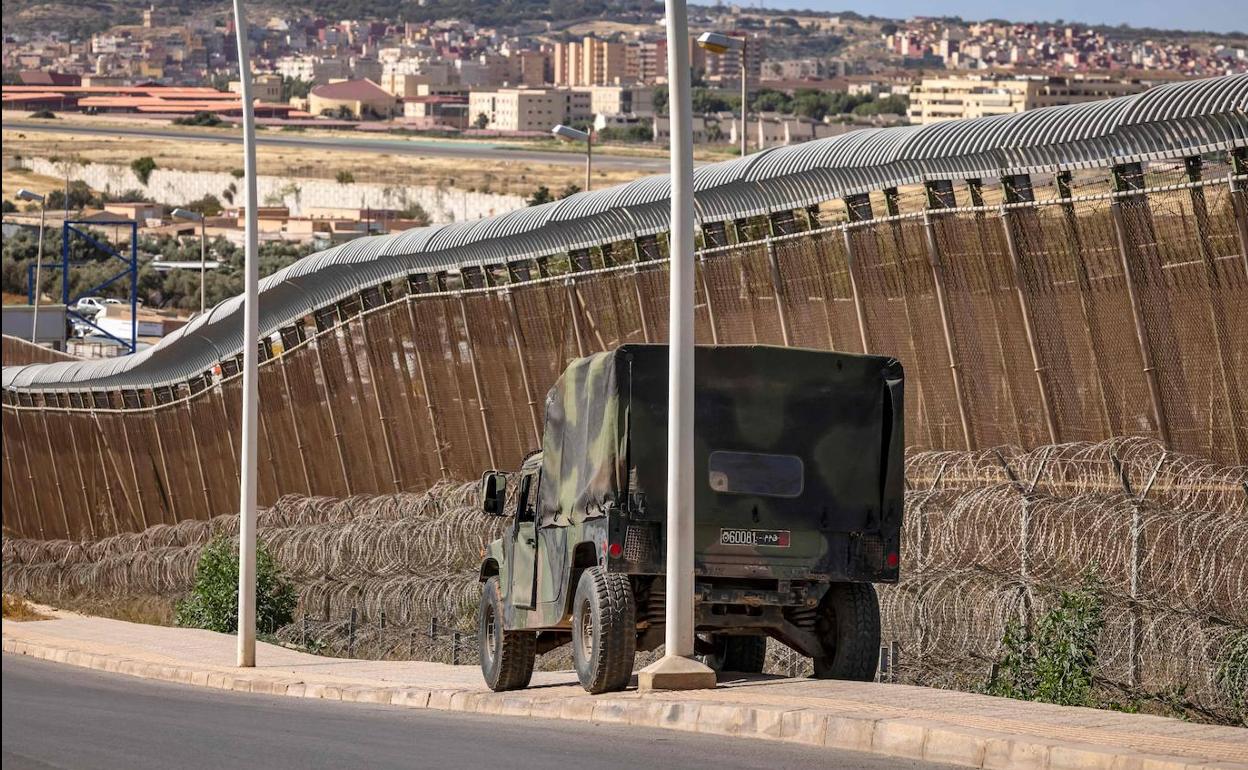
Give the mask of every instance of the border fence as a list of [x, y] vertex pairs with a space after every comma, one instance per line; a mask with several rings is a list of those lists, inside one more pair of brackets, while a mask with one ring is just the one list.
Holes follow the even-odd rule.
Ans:
[[[848, 197], [842, 202], [704, 226], [697, 261], [697, 338], [700, 343], [787, 345], [893, 355], [907, 366], [907, 441], [912, 451], [1040, 445], [1126, 436], [1156, 437], [1166, 448], [1232, 465], [1248, 459], [1248, 169], [1242, 148], [1228, 155], [1114, 166], [1111, 171], [942, 181]], [[440, 480], [474, 478], [486, 467], [513, 467], [540, 439], [544, 395], [569, 360], [627, 342], [660, 342], [666, 338], [666, 243], [653, 237], [495, 267], [465, 267], [371, 284], [280, 329], [261, 343], [260, 500], [268, 505], [284, 494], [343, 497], [423, 489]], [[231, 511], [237, 499], [241, 353], [182, 383], [113, 390], [5, 388], [3, 400], [4, 528], [19, 537], [92, 539]]]
[[[1105, 626], [1099, 637], [1095, 681], [1120, 704], [1147, 699], [1202, 718], [1238, 722], [1248, 714], [1217, 677], [1248, 630], [1248, 466], [1225, 466], [1168, 451], [1155, 439], [1134, 438], [1018, 449], [927, 451], [909, 456], [901, 584], [879, 587], [889, 680], [968, 689], [985, 684], [1010, 621], [1031, 625], [1055, 604], [1058, 592], [1078, 585], [1089, 570], [1100, 579]], [[323, 654], [468, 663], [476, 662], [475, 613], [479, 595], [477, 565], [482, 548], [504, 523], [479, 511], [477, 484], [439, 485], [426, 493], [339, 499], [286, 497], [259, 515], [260, 538], [298, 590], [296, 621], [276, 631], [276, 639]], [[4, 589], [45, 601], [125, 606], [127, 599], [161, 596], [167, 605], [190, 590], [200, 549], [214, 536], [235, 536], [237, 516], [219, 516], [207, 522], [190, 520], [90, 542], [4, 539]], [[809, 674], [811, 662], [772, 642], [767, 671], [791, 675]], [[567, 649], [547, 654], [543, 667], [568, 668]]]

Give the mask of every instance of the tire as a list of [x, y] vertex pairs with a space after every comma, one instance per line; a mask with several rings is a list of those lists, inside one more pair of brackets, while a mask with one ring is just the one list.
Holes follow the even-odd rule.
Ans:
[[816, 633], [824, 648], [824, 655], [814, 658], [814, 677], [820, 679], [836, 679], [856, 681], [873, 681], [878, 667], [880, 639], [880, 614], [878, 600], [874, 587], [868, 583], [838, 583], [832, 585], [820, 604], [816, 627]]
[[762, 673], [766, 659], [766, 636], [742, 636], [715, 634], [711, 639], [716, 651], [706, 656], [699, 656], [703, 663], [717, 672], [721, 671], [751, 674]]
[[507, 631], [503, 629], [503, 608], [498, 586], [498, 577], [491, 577], [485, 583], [480, 605], [479, 616], [478, 642], [482, 672], [487, 685], [495, 692], [525, 688], [530, 682], [536, 655], [536, 633], [521, 631]]
[[627, 575], [605, 572], [600, 566], [586, 569], [579, 580], [574, 598], [572, 622], [572, 644], [574, 665], [580, 682], [585, 690], [593, 694], [624, 689], [629, 683], [633, 668], [637, 638], [634, 595]]

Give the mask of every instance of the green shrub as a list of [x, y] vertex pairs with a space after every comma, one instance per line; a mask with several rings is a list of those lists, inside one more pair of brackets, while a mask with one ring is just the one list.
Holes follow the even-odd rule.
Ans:
[[[218, 537], [208, 544], [201, 554], [196, 569], [194, 586], [190, 594], [177, 604], [175, 622], [178, 626], [201, 628], [226, 633], [236, 632], [238, 627], [238, 609], [237, 596], [239, 573], [239, 563], [236, 542], [224, 537]], [[284, 577], [267, 548], [261, 544], [257, 547], [256, 572], [257, 576], [256, 599], [258, 628], [263, 631], [272, 632], [291, 621], [296, 603], [294, 588]]]
[[174, 125], [215, 127], [221, 125], [223, 121], [218, 114], [210, 111], [198, 111], [192, 115], [180, 117], [173, 120]]
[[156, 162], [149, 156], [144, 156], [134, 160], [131, 164], [131, 169], [142, 184], [147, 185], [152, 172], [157, 168]]
[[57, 116], [52, 110], [42, 109], [34, 112], [29, 115], [29, 118], [42, 119], [57, 119]]
[[1240, 632], [1229, 638], [1218, 655], [1214, 682], [1217, 688], [1229, 701], [1235, 715], [1243, 724], [1248, 725], [1248, 632]]
[[1079, 588], [1061, 592], [1058, 606], [1045, 614], [1036, 622], [1034, 631], [1014, 622], [1007, 626], [1003, 640], [1004, 652], [985, 691], [993, 695], [1065, 705], [1092, 705], [1093, 672], [1097, 661], [1097, 642], [1103, 626], [1102, 584], [1095, 576], [1089, 574]]
[[351, 184], [356, 181], [352, 172], [348, 170], [340, 170], [336, 172], [336, 181], [340, 184]]

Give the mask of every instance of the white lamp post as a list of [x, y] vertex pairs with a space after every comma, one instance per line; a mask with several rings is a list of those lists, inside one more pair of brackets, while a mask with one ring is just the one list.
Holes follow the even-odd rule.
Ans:
[[586, 146], [586, 162], [585, 191], [591, 190], [592, 178], [592, 131], [583, 131], [561, 124], [552, 127], [552, 134], [560, 138], [571, 141], [584, 141]]
[[707, 51], [721, 56], [730, 50], [740, 51], [741, 100], [740, 142], [741, 148], [741, 157], [748, 153], [747, 144], [748, 139], [746, 126], [748, 110], [748, 89], [746, 57], [747, 47], [747, 41], [745, 37], [735, 37], [716, 32], [708, 32], [702, 34], [697, 40], [697, 45]]
[[715, 672], [694, 659], [694, 569], [693, 412], [694, 380], [694, 222], [691, 81], [686, 0], [666, 0], [671, 131], [670, 146], [671, 171], [669, 384], [666, 572], [665, 579], [665, 656], [639, 673], [639, 689], [646, 690], [698, 689], [716, 686]]
[[181, 208], [175, 208], [172, 212], [173, 218], [199, 222], [200, 246], [201, 257], [200, 262], [200, 280], [199, 284], [200, 304], [199, 312], [202, 316], [205, 311], [206, 299], [206, 218], [201, 214]]
[[243, 333], [242, 415], [242, 443], [240, 459], [240, 518], [237, 664], [241, 667], [255, 667], [256, 593], [256, 544], [258, 381], [258, 273], [257, 186], [254, 114], [249, 56], [248, 28], [242, 0], [233, 0], [239, 67], [239, 75], [242, 107], [246, 189], [244, 326]]
[[41, 270], [46, 211], [45, 196], [33, 192], [23, 188], [18, 190], [17, 197], [22, 200], [30, 202], [37, 201], [40, 205], [40, 221], [38, 235], [36, 266], [33, 289], [34, 302], [33, 303], [32, 317], [31, 344], [37, 344], [37, 320], [40, 296]]

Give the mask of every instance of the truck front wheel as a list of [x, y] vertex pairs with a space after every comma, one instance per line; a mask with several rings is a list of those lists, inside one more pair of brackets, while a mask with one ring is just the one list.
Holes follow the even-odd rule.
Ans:
[[506, 631], [504, 627], [503, 605], [498, 586], [497, 576], [488, 579], [485, 583], [479, 611], [479, 631], [478, 635], [481, 669], [487, 684], [494, 692], [526, 688], [529, 684], [534, 666], [536, 654], [536, 633], [521, 631]]
[[590, 694], [620, 690], [626, 687], [632, 674], [637, 639], [634, 598], [630, 581], [626, 575], [606, 572], [601, 567], [593, 567], [584, 571], [578, 583], [574, 599], [572, 623], [572, 643], [574, 664], [580, 683]]
[[877, 669], [880, 640], [880, 615], [877, 594], [870, 583], [838, 583], [831, 586], [820, 604], [816, 627], [816, 633], [823, 647], [823, 654], [814, 659], [814, 677], [821, 679], [835, 679], [859, 681], [873, 681]]

